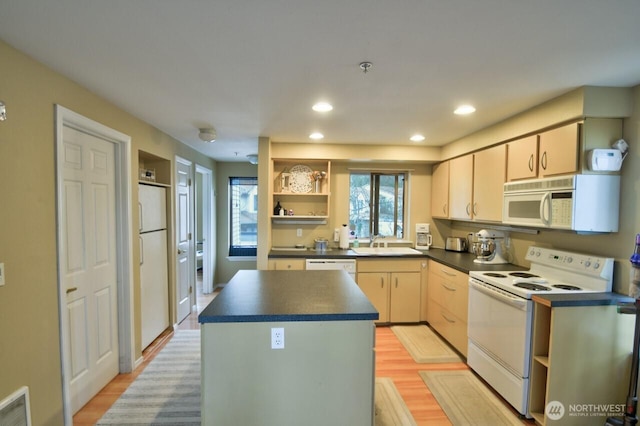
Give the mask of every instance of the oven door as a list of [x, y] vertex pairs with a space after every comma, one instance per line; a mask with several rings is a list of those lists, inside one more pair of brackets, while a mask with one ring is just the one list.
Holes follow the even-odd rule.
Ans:
[[478, 347], [488, 356], [519, 378], [528, 378], [529, 372], [529, 361], [531, 342], [532, 316], [532, 302], [472, 278], [469, 281], [468, 337], [470, 341]]
[[532, 226], [549, 227], [551, 224], [551, 192], [524, 192], [522, 193], [505, 193], [503, 197], [503, 218], [502, 222], [506, 224]]

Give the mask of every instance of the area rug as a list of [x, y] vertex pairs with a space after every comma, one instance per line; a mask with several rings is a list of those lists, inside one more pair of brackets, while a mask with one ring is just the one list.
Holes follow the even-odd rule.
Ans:
[[416, 424], [409, 410], [400, 395], [391, 378], [377, 378], [375, 381], [375, 426], [415, 426]]
[[[201, 393], [200, 374], [200, 330], [178, 330], [167, 344], [97, 423], [99, 425], [201, 425], [200, 397]], [[375, 426], [408, 426], [415, 425], [414, 420], [391, 379], [387, 378], [380, 378], [375, 381]]]
[[462, 360], [458, 354], [452, 349], [429, 327], [425, 325], [411, 325], [407, 326], [392, 326], [391, 329], [412, 357], [418, 363], [442, 363], [461, 362]]
[[453, 425], [458, 426], [468, 426], [472, 425], [479, 426], [522, 425], [518, 417], [469, 370], [457, 370], [455, 371], [419, 371], [420, 375]]
[[178, 330], [167, 344], [97, 423], [99, 425], [160, 425], [164, 424], [181, 425], [200, 425], [200, 330]]

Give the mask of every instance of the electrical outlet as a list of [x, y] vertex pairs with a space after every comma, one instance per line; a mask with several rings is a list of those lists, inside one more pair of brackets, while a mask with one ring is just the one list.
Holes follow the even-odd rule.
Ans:
[[0, 286], [4, 286], [5, 284], [5, 278], [4, 263], [0, 263]]
[[285, 345], [285, 343], [284, 328], [271, 328], [271, 348], [274, 349], [284, 349]]
[[302, 237], [302, 230], [301, 228], [297, 228], [296, 233], [297, 237]]

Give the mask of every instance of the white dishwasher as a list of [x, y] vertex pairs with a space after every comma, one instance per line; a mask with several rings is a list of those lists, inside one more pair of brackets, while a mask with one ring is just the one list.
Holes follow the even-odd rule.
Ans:
[[350, 276], [355, 282], [356, 278], [356, 259], [306, 259], [306, 270], [343, 270], [349, 273]]

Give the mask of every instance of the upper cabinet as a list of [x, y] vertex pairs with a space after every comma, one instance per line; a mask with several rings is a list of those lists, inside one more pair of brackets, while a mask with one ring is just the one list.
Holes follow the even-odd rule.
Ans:
[[539, 134], [539, 166], [538, 173], [539, 177], [576, 173], [578, 170], [580, 127], [581, 123], [574, 123], [545, 132]]
[[504, 144], [487, 149], [474, 153], [473, 181], [473, 200], [472, 219], [480, 221], [495, 221], [500, 222], [502, 218], [503, 191], [506, 175], [506, 164], [507, 148]]
[[[272, 164], [272, 183], [271, 187], [270, 208], [273, 222], [286, 223], [313, 222], [326, 223], [329, 214], [330, 190], [330, 160], [297, 160], [289, 159], [283, 160], [273, 159]], [[280, 215], [274, 211], [279, 202], [283, 211]]]
[[[448, 161], [448, 191], [449, 219], [466, 220], [491, 221], [500, 222], [502, 218], [502, 203], [503, 187], [506, 176], [506, 145], [500, 145]], [[432, 209], [438, 210], [438, 205], [442, 206], [445, 201], [432, 199]], [[432, 214], [433, 217], [448, 217], [441, 215]], [[433, 182], [437, 180], [434, 175]], [[440, 183], [440, 187], [445, 185]]]
[[538, 135], [533, 135], [507, 143], [507, 181], [536, 178], [538, 171]]
[[473, 176], [473, 170], [474, 166], [473, 155], [469, 154], [461, 157], [455, 158], [449, 161], [449, 218], [453, 219], [470, 220], [472, 216]]
[[573, 123], [534, 135], [515, 140], [507, 143], [507, 181], [546, 177], [580, 173], [603, 173], [591, 171], [585, 158], [591, 149], [600, 148], [610, 148], [613, 143], [622, 137], [622, 119], [594, 118], [586, 118], [584, 121]]
[[431, 213], [432, 217], [443, 218], [448, 218], [449, 210], [449, 161], [444, 161], [444, 162], [434, 165], [432, 171], [431, 196]]

